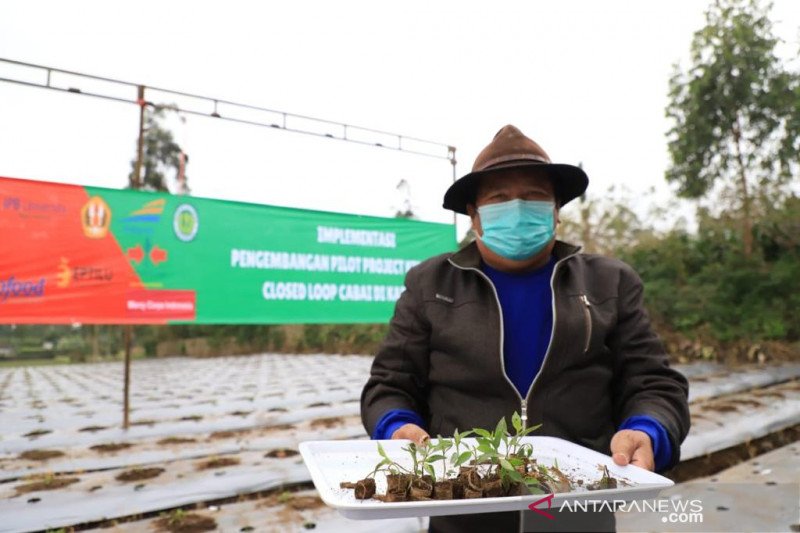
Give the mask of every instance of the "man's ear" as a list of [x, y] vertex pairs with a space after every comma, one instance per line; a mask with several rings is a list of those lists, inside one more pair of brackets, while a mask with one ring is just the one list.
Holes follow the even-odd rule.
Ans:
[[473, 204], [467, 204], [466, 207], [467, 214], [471, 220], [471, 228], [476, 232], [478, 231], [479, 223], [477, 209]]

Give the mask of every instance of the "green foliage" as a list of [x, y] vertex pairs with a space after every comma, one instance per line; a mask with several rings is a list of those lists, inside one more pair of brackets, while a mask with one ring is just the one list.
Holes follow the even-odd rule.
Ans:
[[800, 306], [800, 200], [792, 196], [782, 204], [775, 206], [769, 216], [757, 222], [754, 229], [757, 245], [752, 256], [747, 259], [740, 254], [741, 240], [733, 219], [725, 214], [714, 217], [703, 211], [699, 212], [697, 236], [674, 230], [660, 238], [620, 251], [621, 258], [633, 265], [644, 281], [647, 307], [658, 319], [673, 329], [692, 336], [705, 333], [722, 342], [745, 339], [750, 341], [769, 340], [795, 341], [800, 339], [800, 323], [795, 312]]
[[[735, 191], [726, 207], [740, 211], [743, 252], [747, 258], [752, 254], [752, 220], [761, 207], [784, 197], [789, 190], [786, 185], [797, 170], [795, 146], [800, 138], [800, 126], [797, 76], [785, 71], [775, 54], [776, 39], [772, 34], [772, 24], [768, 17], [769, 7], [762, 8], [758, 0], [716, 0], [706, 13], [706, 26], [695, 33], [691, 46], [691, 67], [684, 73], [677, 65], [669, 87], [669, 103], [665, 113], [674, 125], [668, 134], [668, 146], [672, 164], [666, 173], [666, 179], [678, 186], [678, 195], [690, 198], [699, 198], [709, 194], [718, 182], [729, 191]], [[726, 197], [717, 194], [715, 201]]]
[[[153, 191], [170, 192], [167, 183], [167, 175], [174, 173], [176, 177], [179, 171], [182, 149], [175, 141], [172, 133], [163, 124], [166, 118], [166, 111], [174, 110], [174, 106], [155, 106], [146, 110], [142, 160], [141, 181], [141, 189]], [[134, 188], [134, 174], [136, 166], [136, 157], [131, 162], [131, 171], [128, 177], [128, 188]], [[186, 183], [186, 176], [184, 172], [184, 189], [178, 192], [186, 195], [190, 192]]]

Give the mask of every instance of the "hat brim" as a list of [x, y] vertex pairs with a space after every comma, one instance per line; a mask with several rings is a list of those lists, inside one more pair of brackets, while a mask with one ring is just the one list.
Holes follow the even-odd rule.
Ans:
[[577, 197], [583, 194], [588, 186], [588, 175], [579, 167], [566, 164], [556, 164], [542, 163], [526, 160], [518, 160], [499, 165], [480, 171], [470, 173], [457, 180], [449, 187], [444, 196], [443, 207], [461, 214], [467, 214], [466, 204], [473, 202], [481, 177], [496, 171], [509, 168], [532, 167], [544, 169], [553, 176], [552, 180], [556, 196], [562, 206]]

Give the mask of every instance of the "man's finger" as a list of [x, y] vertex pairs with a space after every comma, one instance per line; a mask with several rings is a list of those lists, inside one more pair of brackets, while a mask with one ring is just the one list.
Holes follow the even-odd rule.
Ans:
[[654, 456], [649, 436], [645, 439], [642, 439], [641, 445], [636, 448], [632, 457], [631, 464], [635, 465], [648, 470], [653, 471], [655, 470]]
[[429, 442], [430, 438], [428, 434], [425, 430], [414, 424], [409, 423], [403, 425], [394, 432], [391, 438], [394, 439], [407, 439], [412, 441], [419, 445], [425, 445]]
[[[637, 460], [641, 463], [637, 466], [643, 466], [646, 462], [647, 452], [652, 458], [652, 445], [649, 437], [645, 432], [634, 430], [621, 430], [615, 434], [611, 441], [610, 448], [614, 462], [619, 465], [624, 466]], [[641, 448], [645, 448], [637, 454]]]

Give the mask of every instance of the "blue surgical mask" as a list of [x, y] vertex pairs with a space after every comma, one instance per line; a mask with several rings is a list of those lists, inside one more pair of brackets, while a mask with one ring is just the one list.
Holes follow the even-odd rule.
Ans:
[[553, 201], [536, 201], [516, 199], [509, 201], [485, 205], [478, 207], [483, 235], [478, 237], [490, 250], [503, 257], [513, 260], [523, 260], [538, 254], [553, 238], [555, 233], [554, 210], [555, 206]]

